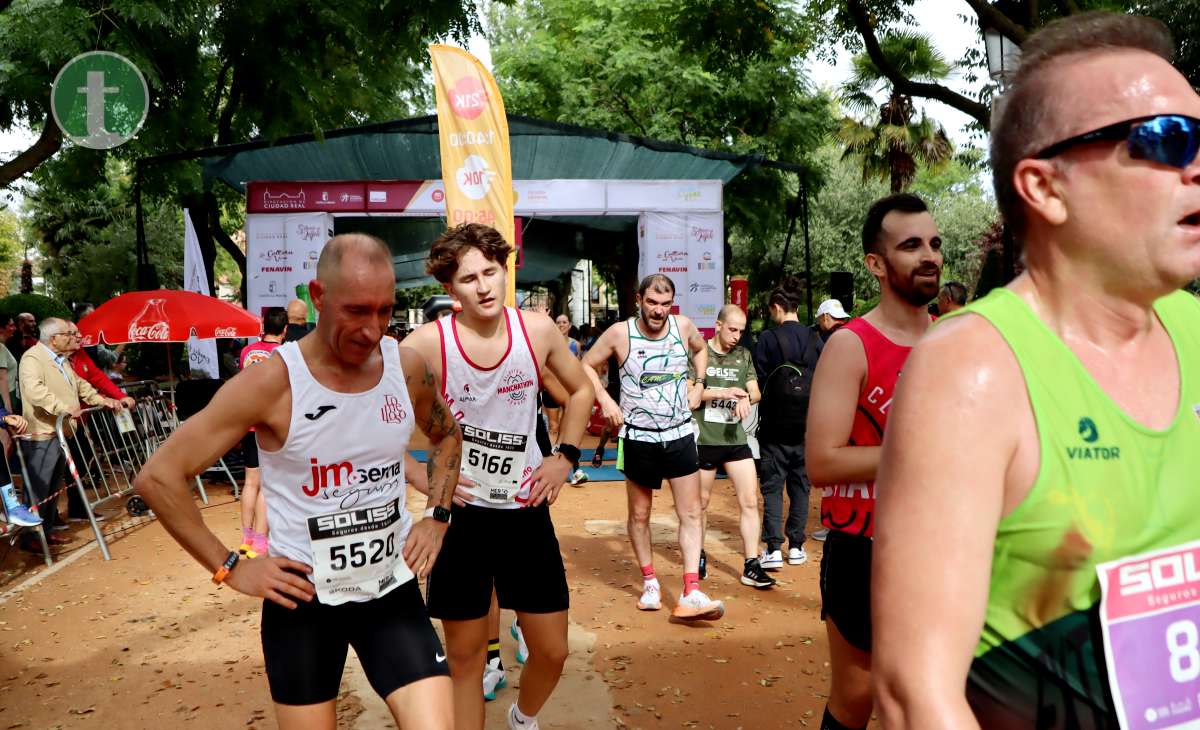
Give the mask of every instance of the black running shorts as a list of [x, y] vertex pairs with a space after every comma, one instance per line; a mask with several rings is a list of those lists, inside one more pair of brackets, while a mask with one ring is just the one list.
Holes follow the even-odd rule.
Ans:
[[726, 464], [740, 461], [753, 459], [753, 453], [748, 444], [738, 445], [698, 445], [698, 456], [699, 468], [703, 470], [715, 470]]
[[515, 509], [496, 509], [470, 505], [453, 507], [450, 526], [427, 583], [429, 614], [441, 620], [471, 620], [485, 617], [489, 611], [493, 587], [501, 607], [519, 612], [542, 614], [555, 613], [569, 609], [569, 592], [563, 560], [548, 506], [544, 504], [538, 507]]
[[266, 668], [272, 699], [278, 704], [302, 706], [336, 700], [349, 646], [354, 646], [370, 685], [382, 698], [411, 683], [431, 677], [450, 675], [445, 653], [429, 618], [416, 580], [410, 580], [379, 599], [328, 606], [314, 600], [310, 603], [298, 602], [297, 608], [291, 610], [264, 599], [261, 633]]
[[870, 653], [872, 644], [871, 599], [870, 585], [873, 541], [869, 538], [830, 529], [824, 545], [820, 573], [820, 588], [822, 600], [822, 619], [832, 621], [840, 633], [852, 646]]
[[694, 436], [690, 434], [681, 438], [663, 443], [638, 441], [623, 437], [620, 440], [618, 466], [628, 481], [645, 488], [660, 489], [664, 480], [687, 476], [699, 470], [698, 454]]
[[255, 433], [256, 432], [250, 431], [243, 437], [241, 447], [242, 447], [243, 463], [246, 468], [259, 468], [259, 456]]

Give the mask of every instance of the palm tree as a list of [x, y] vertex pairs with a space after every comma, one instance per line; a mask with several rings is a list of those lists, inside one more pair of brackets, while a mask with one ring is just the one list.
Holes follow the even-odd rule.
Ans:
[[[898, 92], [865, 52], [853, 58], [854, 74], [843, 84], [841, 98], [847, 108], [867, 118], [865, 122], [852, 116], [843, 117], [837, 134], [846, 147], [843, 157], [858, 158], [862, 166], [864, 182], [873, 178], [889, 181], [892, 193], [905, 190], [915, 178], [919, 163], [936, 169], [953, 157], [953, 147], [943, 127], [922, 113], [918, 117], [911, 97]], [[882, 39], [880, 45], [884, 54], [905, 77], [913, 80], [934, 82], [944, 80], [953, 68], [932, 46], [926, 36], [910, 32], [896, 32]], [[886, 101], [880, 105], [875, 95], [881, 92], [887, 93]]]

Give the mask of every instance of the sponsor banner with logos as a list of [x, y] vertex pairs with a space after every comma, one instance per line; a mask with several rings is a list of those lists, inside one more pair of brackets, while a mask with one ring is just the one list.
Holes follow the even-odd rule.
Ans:
[[285, 307], [290, 300], [299, 298], [307, 301], [307, 291], [296, 289], [300, 286], [305, 287], [315, 275], [317, 259], [326, 241], [332, 236], [332, 218], [326, 213], [304, 213], [297, 215], [247, 215], [247, 310], [261, 317], [265, 308], [274, 306]]
[[[208, 282], [204, 261], [196, 232], [188, 209], [184, 208], [185, 229], [184, 234], [184, 289], [208, 296], [212, 295]], [[219, 379], [218, 358], [215, 340], [203, 340], [193, 337], [188, 340], [187, 347], [190, 370], [194, 378], [199, 375], [211, 379]]]
[[366, 183], [361, 181], [324, 182], [318, 181], [296, 182], [252, 182], [247, 184], [247, 213], [281, 213], [314, 211], [335, 212], [366, 210]]
[[723, 219], [722, 214], [689, 214], [685, 216], [689, 270], [687, 290], [688, 300], [688, 314], [699, 329], [707, 331], [715, 330], [716, 317], [724, 302]]
[[[437, 44], [429, 46], [434, 74], [446, 216], [449, 226], [472, 222], [485, 223], [496, 228], [505, 239], [515, 246], [513, 188], [507, 119], [501, 94], [491, 74], [475, 57], [459, 48]], [[515, 257], [509, 257], [505, 304], [515, 305]]]
[[677, 211], [718, 212], [722, 210], [722, 184], [719, 180], [671, 181], [639, 181], [627, 180], [608, 185], [606, 209], [613, 213], [652, 211], [673, 212]]
[[669, 277], [676, 286], [676, 311], [690, 318], [707, 336], [711, 336], [719, 310], [724, 301], [723, 222], [721, 213], [686, 215], [664, 213], [644, 213], [639, 220], [639, 278], [658, 272]]

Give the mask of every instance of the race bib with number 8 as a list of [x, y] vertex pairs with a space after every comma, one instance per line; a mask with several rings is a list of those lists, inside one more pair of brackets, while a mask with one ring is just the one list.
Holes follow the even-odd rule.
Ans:
[[519, 490], [526, 458], [527, 435], [488, 430], [462, 423], [463, 440], [462, 475], [474, 482], [477, 486], [469, 490], [476, 498], [495, 503], [512, 502]]
[[383, 505], [362, 509], [354, 509], [308, 518], [313, 571], [312, 576], [319, 600], [326, 605], [336, 605], [350, 601], [378, 598], [412, 578], [413, 574], [402, 558], [404, 521], [400, 512], [398, 499]]
[[1100, 612], [1109, 683], [1121, 728], [1128, 730], [1164, 730], [1200, 727], [1200, 541], [1106, 563], [1097, 567], [1102, 593]]

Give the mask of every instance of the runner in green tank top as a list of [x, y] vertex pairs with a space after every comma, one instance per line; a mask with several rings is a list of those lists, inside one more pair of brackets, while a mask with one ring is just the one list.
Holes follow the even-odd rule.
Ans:
[[1022, 44], [1022, 62], [992, 120], [991, 157], [999, 208], [1023, 246], [1026, 274], [936, 325], [909, 357], [893, 403], [878, 476], [874, 564], [875, 682], [884, 727], [893, 728], [1179, 728], [1200, 726], [1200, 336], [1200, 302], [1180, 288], [1200, 275], [1200, 97], [1168, 61], [1174, 46], [1161, 23], [1134, 16], [1096, 12], [1052, 23]]
[[[757, 556], [759, 520], [758, 503], [759, 488], [753, 453], [749, 447], [743, 421], [750, 414], [750, 406], [761, 399], [751, 353], [745, 348], [737, 345], [746, 326], [746, 315], [737, 305], [727, 304], [718, 313], [715, 336], [707, 342], [708, 362], [700, 407], [693, 412], [699, 431], [698, 449], [703, 517], [702, 546], [706, 536], [708, 508], [718, 468], [723, 466], [733, 484], [739, 505], [739, 525], [745, 553], [741, 583], [760, 589], [771, 588], [777, 581], [764, 571]], [[701, 550], [701, 579], [706, 575], [707, 555]]]

